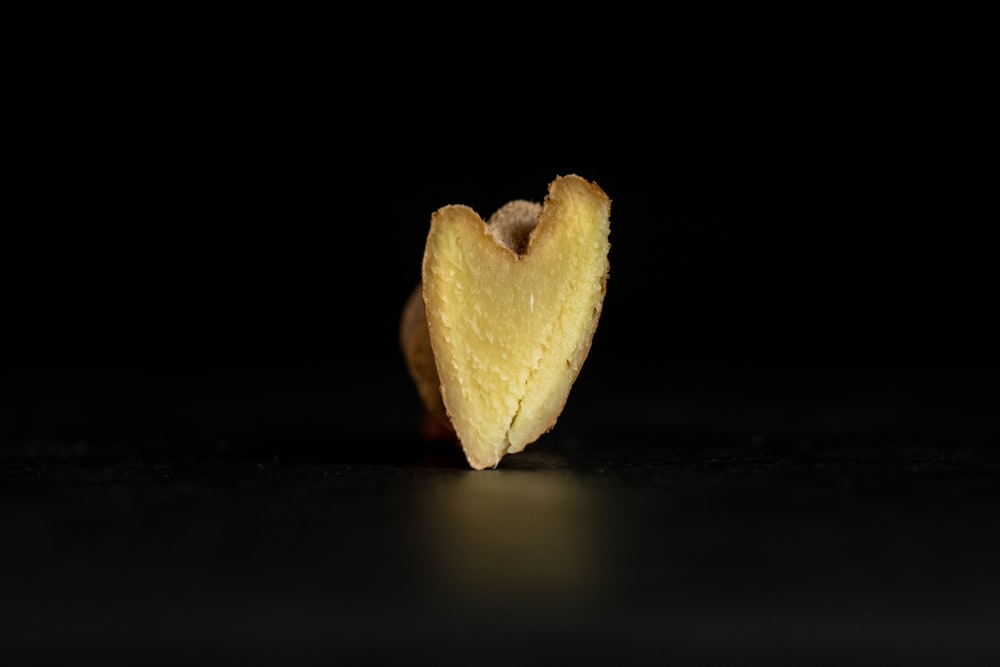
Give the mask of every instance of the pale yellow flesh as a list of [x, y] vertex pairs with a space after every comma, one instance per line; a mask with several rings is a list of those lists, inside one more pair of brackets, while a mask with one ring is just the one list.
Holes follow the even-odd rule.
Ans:
[[494, 468], [505, 454], [518, 452], [552, 427], [562, 411], [571, 388], [588, 353], [601, 310], [608, 270], [610, 200], [597, 186], [573, 175], [554, 180], [526, 253], [520, 256], [494, 241], [481, 217], [466, 206], [446, 206], [434, 214], [424, 256], [422, 283], [431, 343], [441, 382], [441, 394], [451, 422], [473, 469]]

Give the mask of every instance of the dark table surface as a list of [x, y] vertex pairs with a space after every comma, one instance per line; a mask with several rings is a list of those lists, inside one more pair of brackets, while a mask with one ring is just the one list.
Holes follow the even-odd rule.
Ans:
[[[696, 664], [986, 664], [1000, 657], [1000, 487], [994, 393], [930, 403], [922, 417], [889, 409], [909, 395], [903, 385], [868, 384], [868, 412], [855, 402], [808, 401], [757, 388], [756, 397], [680, 383], [688, 392], [659, 396], [659, 406], [632, 406], [632, 423], [590, 419], [587, 384], [581, 379], [581, 394], [552, 433], [492, 471], [471, 472], [452, 443], [421, 441], [411, 419], [395, 434], [270, 428], [228, 438], [185, 438], [174, 432], [144, 440], [110, 422], [81, 440], [9, 435], [0, 454], [0, 632], [5, 656], [58, 660], [97, 658], [131, 664], [249, 663], [314, 664], [451, 663], [668, 662], [682, 658]], [[127, 425], [173, 410], [182, 425], [195, 409], [174, 397], [130, 404]], [[303, 388], [288, 404], [308, 402]]]

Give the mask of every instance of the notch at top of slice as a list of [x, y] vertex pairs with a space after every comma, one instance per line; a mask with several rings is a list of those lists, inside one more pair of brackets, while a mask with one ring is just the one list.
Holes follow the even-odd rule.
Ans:
[[495, 467], [504, 455], [519, 452], [555, 425], [590, 349], [603, 304], [609, 269], [610, 198], [595, 184], [575, 175], [556, 177], [542, 206], [518, 199], [499, 209], [487, 225], [469, 206], [448, 205], [433, 213], [422, 265], [422, 291], [430, 343], [439, 379], [441, 398], [449, 420], [473, 469]]

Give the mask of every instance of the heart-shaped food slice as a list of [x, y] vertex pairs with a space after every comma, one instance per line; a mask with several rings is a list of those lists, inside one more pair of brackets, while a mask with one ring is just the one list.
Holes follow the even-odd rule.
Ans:
[[555, 425], [591, 346], [603, 303], [609, 271], [610, 198], [596, 185], [572, 174], [554, 179], [542, 206], [519, 199], [504, 206], [486, 223], [471, 208], [461, 205], [446, 206], [433, 213], [422, 265], [422, 295], [428, 333], [443, 406], [472, 468], [495, 467], [504, 455], [519, 452]]

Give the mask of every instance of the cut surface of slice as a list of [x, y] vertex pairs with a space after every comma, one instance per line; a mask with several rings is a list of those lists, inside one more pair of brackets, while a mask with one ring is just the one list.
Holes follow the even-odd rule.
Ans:
[[[422, 290], [430, 341], [439, 378], [442, 402], [470, 464], [475, 470], [496, 466], [504, 455], [519, 452], [555, 425], [590, 349], [603, 304], [609, 268], [610, 199], [597, 185], [575, 175], [556, 177], [542, 206], [522, 201], [511, 202], [486, 223], [475, 211], [464, 205], [445, 206], [433, 214], [422, 265]], [[537, 214], [537, 225], [525, 227], [524, 219]]]

